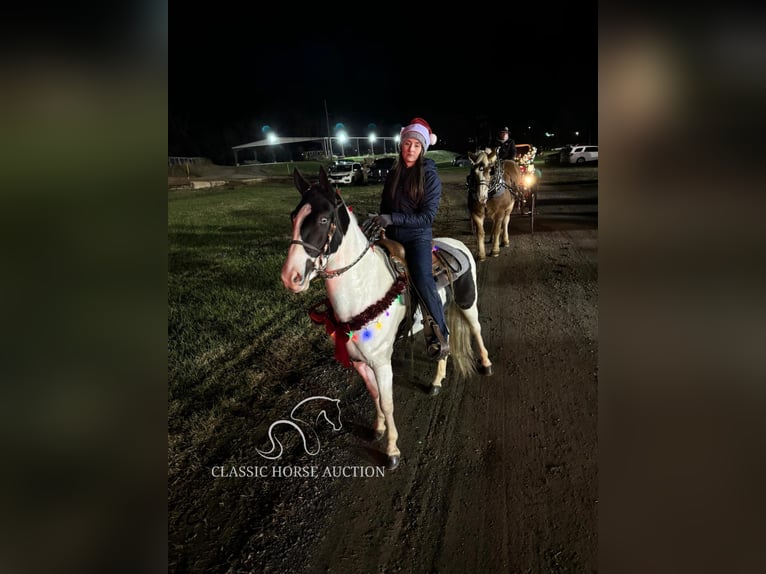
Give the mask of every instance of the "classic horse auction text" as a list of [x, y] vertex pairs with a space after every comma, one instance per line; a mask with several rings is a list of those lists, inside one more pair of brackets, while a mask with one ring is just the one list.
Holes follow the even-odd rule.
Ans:
[[381, 478], [385, 476], [384, 472], [385, 468], [381, 466], [327, 466], [323, 467], [315, 466], [266, 466], [234, 465], [232, 466], [215, 466], [211, 467], [211, 473], [214, 478], [319, 478]]

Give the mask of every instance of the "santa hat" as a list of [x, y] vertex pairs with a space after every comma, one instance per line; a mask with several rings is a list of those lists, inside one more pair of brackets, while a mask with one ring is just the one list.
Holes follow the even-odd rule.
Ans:
[[429, 124], [423, 118], [413, 118], [409, 125], [401, 129], [400, 140], [404, 140], [406, 138], [414, 138], [420, 141], [425, 153], [430, 145], [434, 145], [437, 141], [437, 136], [433, 133]]

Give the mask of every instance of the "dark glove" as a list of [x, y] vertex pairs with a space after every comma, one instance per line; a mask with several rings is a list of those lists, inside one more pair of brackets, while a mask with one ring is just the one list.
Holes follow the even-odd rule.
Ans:
[[381, 214], [374, 217], [373, 220], [376, 224], [384, 228], [390, 225], [393, 223], [391, 215], [385, 214]]

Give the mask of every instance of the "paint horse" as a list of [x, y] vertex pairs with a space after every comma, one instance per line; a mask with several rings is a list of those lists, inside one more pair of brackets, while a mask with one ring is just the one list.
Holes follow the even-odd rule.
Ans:
[[[397, 445], [398, 433], [394, 418], [392, 355], [399, 326], [407, 318], [408, 308], [402, 301], [409, 295], [406, 272], [392, 264], [386, 249], [366, 235], [354, 215], [331, 185], [324, 169], [320, 168], [318, 182], [308, 183], [296, 168], [293, 181], [302, 197], [292, 214], [292, 239], [280, 274], [284, 287], [295, 293], [307, 291], [313, 278], [324, 279], [327, 296], [321, 307], [315, 305], [309, 314], [315, 323], [324, 323], [335, 344], [335, 356], [345, 367], [353, 367], [363, 379], [376, 408], [375, 439], [387, 438], [385, 449], [388, 469], [394, 469], [399, 463], [401, 454]], [[431, 384], [431, 394], [437, 394], [446, 375], [447, 361], [451, 356], [458, 379], [464, 379], [476, 372], [485, 375], [492, 374], [492, 365], [482, 338], [477, 305], [478, 297], [475, 262], [468, 248], [460, 241], [449, 238], [435, 238], [435, 246], [459, 252], [466, 263], [466, 270], [450, 284], [439, 288], [450, 333], [451, 355], [438, 362], [436, 375]], [[422, 326], [411, 329], [413, 333], [422, 330]], [[402, 245], [386, 239], [390, 244]]]
[[469, 152], [468, 156], [472, 164], [472, 173], [468, 178], [468, 192], [467, 203], [478, 248], [478, 259], [483, 262], [486, 258], [484, 220], [490, 220], [492, 225], [491, 242], [491, 255], [495, 257], [500, 255], [501, 242], [504, 247], [510, 245], [509, 232], [509, 223], [516, 199], [515, 190], [521, 180], [521, 174], [518, 166], [513, 160], [504, 160], [498, 164], [495, 151], [484, 151], [474, 154]]

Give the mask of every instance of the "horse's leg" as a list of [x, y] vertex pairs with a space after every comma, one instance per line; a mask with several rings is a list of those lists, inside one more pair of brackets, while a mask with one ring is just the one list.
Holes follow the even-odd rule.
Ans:
[[513, 203], [511, 203], [511, 209], [506, 212], [503, 216], [502, 221], [503, 246], [508, 247], [510, 244], [509, 232], [509, 228], [511, 213], [513, 207]]
[[430, 394], [432, 395], [436, 395], [440, 393], [442, 387], [442, 383], [446, 376], [447, 360], [449, 359], [445, 358], [437, 361], [437, 368], [436, 373], [431, 385]]
[[492, 363], [489, 357], [488, 351], [484, 343], [481, 331], [481, 325], [479, 321], [478, 308], [475, 302], [471, 307], [462, 311], [468, 322], [472, 334], [476, 342], [480, 357], [479, 361], [480, 365], [477, 370], [482, 375], [492, 375]]
[[378, 390], [378, 385], [374, 371], [365, 362], [352, 362], [355, 368], [364, 381], [369, 394], [373, 400], [375, 405], [377, 415], [374, 427], [375, 436], [376, 440], [382, 438], [386, 431], [385, 416], [381, 408], [379, 391]]
[[486, 259], [486, 255], [484, 242], [485, 240], [484, 221], [484, 217], [473, 214], [472, 219], [474, 223], [476, 232], [476, 238], [478, 249], [478, 258], [481, 262]]
[[386, 452], [388, 459], [387, 468], [391, 470], [398, 466], [400, 458], [400, 452], [397, 446], [398, 435], [393, 416], [393, 372], [390, 364], [381, 365], [374, 369], [362, 362], [353, 362], [354, 366], [365, 382], [369, 393], [375, 402], [377, 416], [375, 426], [376, 439], [382, 438], [387, 431], [387, 439]]
[[385, 417], [385, 423], [387, 431], [387, 441], [386, 452], [388, 459], [387, 469], [393, 469], [398, 466], [400, 458], [400, 452], [397, 445], [398, 433], [394, 420], [393, 379], [393, 373], [391, 363], [389, 362], [374, 367], [375, 375], [378, 385], [378, 390], [380, 397], [380, 407]]
[[494, 215], [492, 222], [492, 245], [491, 256], [496, 257], [500, 255], [500, 241], [502, 233], [502, 229], [503, 219], [500, 213]]

